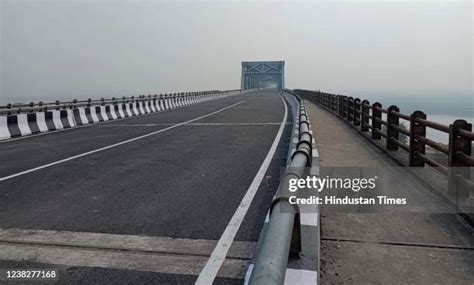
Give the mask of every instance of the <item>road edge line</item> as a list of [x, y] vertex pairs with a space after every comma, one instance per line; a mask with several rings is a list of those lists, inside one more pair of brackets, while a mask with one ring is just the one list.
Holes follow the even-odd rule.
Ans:
[[212, 284], [224, 262], [231, 246], [243, 220], [255, 196], [280, 142], [286, 124], [288, 112], [288, 107], [285, 101], [281, 95], [279, 95], [284, 104], [284, 117], [273, 143], [262, 164], [247, 191], [230, 221], [220, 238], [209, 259], [196, 280], [195, 284], [200, 285], [205, 285]]

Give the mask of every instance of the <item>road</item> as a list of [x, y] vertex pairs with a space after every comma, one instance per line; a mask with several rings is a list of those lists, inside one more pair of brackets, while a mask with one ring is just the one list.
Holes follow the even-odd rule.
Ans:
[[[217, 275], [216, 283], [241, 283], [252, 255], [277, 183], [277, 176], [286, 159], [290, 130], [291, 115], [285, 122], [285, 105], [278, 92], [269, 90], [254, 92], [159, 113], [22, 139], [0, 144], [0, 261], [0, 267], [56, 268], [60, 270], [59, 283], [78, 282], [133, 282], [193, 283], [199, 275], [259, 171], [273, 144], [277, 145], [275, 154], [270, 156], [271, 162], [251, 203], [236, 234], [228, 255]], [[282, 139], [275, 142], [280, 133]]]

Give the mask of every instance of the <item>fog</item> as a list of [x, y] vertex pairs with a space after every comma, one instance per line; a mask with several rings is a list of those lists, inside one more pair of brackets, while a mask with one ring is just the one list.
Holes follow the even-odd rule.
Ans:
[[371, 98], [416, 98], [422, 102], [429, 98], [440, 98], [446, 101], [460, 100], [472, 106], [472, 81], [473, 9], [471, 1], [403, 2], [318, 1], [297, 3], [254, 2], [219, 2], [59, 1], [2, 1], [0, 8], [1, 23], [0, 42], [0, 103], [10, 102], [117, 96], [212, 89], [232, 89], [240, 87], [240, 62], [246, 60], [285, 60], [286, 87], [291, 88], [304, 88]]

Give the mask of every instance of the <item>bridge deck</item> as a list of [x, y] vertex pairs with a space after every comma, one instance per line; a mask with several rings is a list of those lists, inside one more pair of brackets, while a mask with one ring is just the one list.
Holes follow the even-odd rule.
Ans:
[[[434, 213], [426, 208], [408, 207], [401, 211], [377, 209], [372, 213], [338, 213], [327, 211], [322, 206], [321, 228], [322, 226], [321, 271], [323, 284], [353, 283], [390, 283], [405, 284], [409, 283], [428, 284], [438, 283], [447, 284], [472, 284], [474, 273], [471, 267], [474, 261], [474, 247], [472, 230], [466, 226], [453, 214]], [[344, 167], [364, 167], [390, 170], [397, 179], [390, 188], [388, 195], [406, 197], [408, 201], [427, 201], [423, 204], [435, 208], [447, 207], [443, 199], [426, 189], [404, 169], [398, 168], [396, 164], [374, 146], [367, 143], [367, 141], [344, 122], [320, 107], [307, 102], [313, 129], [320, 157], [321, 168]]]
[[[113, 282], [134, 283], [193, 283], [201, 271], [260, 168], [281, 126], [291, 126], [284, 121], [284, 103], [276, 91], [261, 91], [202, 103], [174, 110], [7, 142], [0, 143], [0, 261], [0, 268], [26, 267], [25, 259], [38, 263], [38, 267], [60, 268], [61, 282], [108, 283]], [[225, 261], [218, 275], [220, 282], [241, 282], [251, 257], [273, 195], [269, 189], [275, 189], [277, 175], [286, 161], [289, 136], [288, 130], [284, 135], [262, 183], [235, 238], [241, 245], [229, 251], [232, 258]]]

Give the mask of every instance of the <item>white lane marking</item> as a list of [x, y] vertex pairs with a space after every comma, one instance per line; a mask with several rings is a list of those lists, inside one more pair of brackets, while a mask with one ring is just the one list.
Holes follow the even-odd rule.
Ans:
[[244, 279], [244, 285], [248, 285], [248, 284], [250, 280], [250, 278], [254, 268], [254, 264], [250, 264], [246, 272]]
[[318, 272], [316, 271], [293, 269], [288, 268], [286, 271], [284, 284], [292, 285], [294, 284], [307, 285], [311, 284], [312, 285], [317, 284]]
[[218, 110], [196, 118], [180, 123], [171, 126], [166, 128], [143, 135], [130, 139], [107, 146], [97, 149], [80, 154], [67, 158], [60, 160], [24, 171], [14, 174], [0, 178], [0, 182], [1, 182], [23, 175], [66, 162], [92, 154], [123, 145], [132, 142], [151, 136], [158, 134], [177, 127], [199, 120], [216, 114], [224, 111], [238, 105], [246, 101], [243, 100], [236, 103]]
[[[189, 126], [251, 126], [270, 125], [280, 125], [280, 123], [273, 123], [269, 122], [267, 123], [190, 123], [186, 125]], [[151, 123], [149, 124], [106, 124], [100, 126], [103, 127], [144, 127], [163, 126], [168, 126], [176, 124], [174, 123]]]
[[260, 168], [230, 221], [212, 253], [206, 265], [201, 272], [195, 284], [202, 285], [212, 284], [218, 272], [225, 260], [227, 254], [231, 246], [239, 228], [250, 206], [253, 199], [257, 192], [277, 148], [287, 121], [287, 106], [285, 100], [279, 95], [284, 104], [284, 116], [277, 134], [271, 147]]

